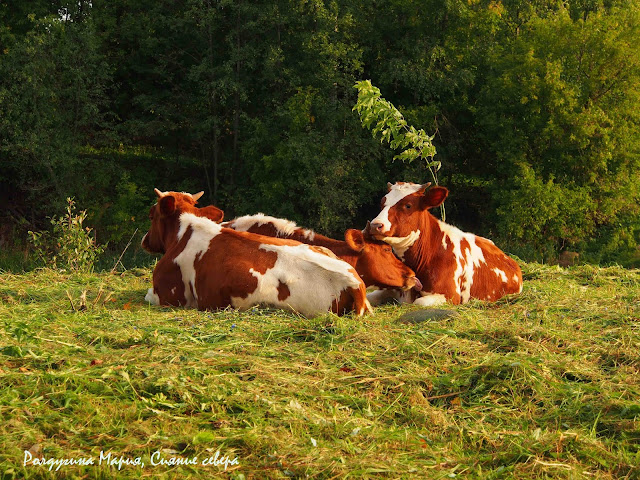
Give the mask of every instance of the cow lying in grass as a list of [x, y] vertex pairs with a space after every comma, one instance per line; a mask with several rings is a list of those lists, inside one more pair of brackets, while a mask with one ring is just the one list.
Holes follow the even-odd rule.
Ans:
[[[353, 310], [359, 317], [371, 309], [366, 299], [366, 288], [362, 280], [350, 265], [338, 259], [328, 250], [294, 241], [269, 237], [228, 229], [203, 216], [202, 209], [195, 208], [195, 202], [199, 197], [177, 192], [161, 192], [156, 189], [158, 200], [149, 213], [151, 225], [142, 242], [143, 249], [153, 253], [164, 253], [153, 271], [153, 284], [145, 298], [152, 304], [193, 307], [203, 310], [231, 307], [245, 309], [258, 304], [263, 304], [295, 311], [310, 317], [331, 311], [338, 315]], [[215, 210], [210, 210], [208, 214], [216, 214]]]
[[339, 258], [350, 264], [358, 273], [367, 286], [375, 286], [381, 288], [399, 288], [405, 290], [416, 289], [420, 291], [422, 286], [412, 270], [404, 264], [394, 255], [390, 246], [383, 242], [375, 240], [361, 231], [354, 229], [350, 229], [345, 232], [345, 240], [336, 240], [299, 227], [294, 222], [261, 214], [245, 216], [223, 223], [223, 226], [239, 231], [245, 231], [275, 237], [291, 239], [304, 243], [328, 248]]
[[[389, 191], [383, 198], [381, 204], [382, 210], [370, 224], [369, 231], [373, 237], [388, 243], [405, 263], [415, 271], [423, 286], [422, 291], [411, 298], [416, 304], [433, 305], [447, 301], [456, 304], [464, 303], [473, 298], [490, 301], [494, 301], [507, 294], [520, 293], [522, 289], [522, 273], [517, 263], [496, 247], [492, 241], [460, 230], [437, 219], [428, 210], [440, 205], [448, 195], [448, 189], [441, 187], [427, 189], [429, 185], [399, 182], [393, 185], [388, 184]], [[373, 303], [378, 303], [384, 294], [369, 297]]]

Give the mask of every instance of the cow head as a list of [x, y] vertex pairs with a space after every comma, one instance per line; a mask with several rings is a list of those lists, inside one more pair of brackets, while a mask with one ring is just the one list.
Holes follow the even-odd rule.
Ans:
[[191, 194], [182, 192], [163, 192], [157, 189], [153, 189], [158, 197], [157, 203], [150, 208], [149, 215], [151, 225], [149, 230], [142, 240], [142, 248], [151, 253], [164, 253], [177, 239], [179, 216], [183, 213], [192, 213], [199, 216], [205, 217], [217, 222], [222, 221], [224, 215], [223, 211], [213, 206], [209, 206], [202, 208], [195, 207], [196, 202], [204, 193]]
[[396, 257], [388, 244], [374, 239], [367, 234], [355, 229], [350, 229], [345, 232], [345, 239], [347, 244], [356, 254], [356, 261], [355, 268], [366, 285], [373, 285], [383, 288], [422, 289], [421, 283], [415, 276], [415, 272]]
[[420, 219], [428, 209], [441, 205], [449, 193], [446, 188], [437, 186], [428, 189], [430, 183], [422, 185], [413, 183], [398, 182], [392, 185], [388, 182], [388, 192], [381, 201], [381, 211], [376, 218], [371, 221], [369, 232], [376, 238], [381, 239], [387, 237], [407, 237], [415, 234], [421, 228]]

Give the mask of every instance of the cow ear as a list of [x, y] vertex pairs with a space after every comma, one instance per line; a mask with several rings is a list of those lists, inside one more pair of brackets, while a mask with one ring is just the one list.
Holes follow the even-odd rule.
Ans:
[[442, 204], [448, 195], [448, 190], [444, 187], [435, 186], [424, 193], [423, 197], [421, 199], [421, 207], [424, 209], [428, 209], [436, 207]]
[[168, 216], [173, 214], [176, 210], [176, 202], [175, 198], [171, 195], [165, 195], [159, 199], [158, 204], [160, 211], [164, 216]]
[[365, 242], [363, 233], [359, 230], [353, 229], [348, 229], [345, 233], [345, 239], [347, 244], [351, 249], [355, 251], [360, 252], [365, 248]]
[[199, 216], [205, 217], [217, 223], [221, 223], [224, 218], [224, 211], [214, 206], [208, 206], [199, 209]]

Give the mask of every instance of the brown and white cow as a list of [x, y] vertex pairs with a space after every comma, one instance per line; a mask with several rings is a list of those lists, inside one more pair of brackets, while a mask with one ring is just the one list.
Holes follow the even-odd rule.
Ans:
[[353, 310], [359, 316], [371, 310], [366, 298], [366, 287], [353, 268], [322, 247], [309, 246], [292, 240], [280, 239], [227, 229], [202, 215], [194, 205], [194, 195], [174, 192], [161, 192], [157, 190], [158, 202], [150, 210], [151, 227], [141, 243], [146, 250], [153, 253], [164, 253], [153, 271], [153, 286], [144, 298], [152, 304], [194, 307], [203, 310], [230, 307], [243, 309], [262, 304], [295, 311], [309, 317], [330, 311], [339, 314]]
[[415, 271], [423, 286], [423, 290], [414, 302], [423, 305], [435, 305], [446, 301], [456, 304], [464, 303], [474, 298], [493, 302], [506, 294], [520, 293], [522, 289], [522, 274], [519, 265], [499, 249], [491, 240], [462, 231], [437, 219], [428, 210], [441, 205], [449, 193], [446, 188], [437, 186], [427, 189], [430, 184], [423, 185], [412, 183], [399, 182], [393, 185], [388, 184], [388, 192], [383, 198], [381, 204], [382, 210], [371, 223], [369, 229], [373, 236], [391, 245], [398, 256]]
[[239, 231], [245, 231], [275, 237], [292, 239], [307, 244], [321, 246], [329, 249], [339, 258], [350, 264], [358, 273], [367, 286], [375, 286], [381, 288], [399, 288], [405, 290], [415, 289], [419, 292], [423, 287], [414, 272], [395, 256], [388, 244], [374, 239], [368, 234], [356, 229], [346, 229], [344, 241], [330, 238], [316, 233], [311, 230], [300, 228], [292, 221], [265, 215], [261, 213], [240, 217], [221, 225]]

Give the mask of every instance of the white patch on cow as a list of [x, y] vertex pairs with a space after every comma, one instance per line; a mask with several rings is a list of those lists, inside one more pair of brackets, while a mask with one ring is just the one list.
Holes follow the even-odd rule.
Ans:
[[514, 274], [514, 276], [513, 280], [517, 283], [519, 284], [518, 294], [519, 293], [521, 293], [523, 288], [523, 284], [520, 279], [519, 279], [517, 274]]
[[211, 220], [206, 218], [200, 217], [190, 213], [181, 213], [179, 220], [180, 227], [176, 238], [180, 241], [190, 226], [192, 229], [192, 234], [181, 253], [174, 259], [174, 263], [179, 266], [182, 276], [187, 307], [197, 307], [197, 302], [198, 298], [195, 283], [196, 274], [195, 267], [195, 262], [208, 250], [211, 240], [216, 236], [221, 233], [222, 227]]
[[160, 301], [159, 297], [155, 292], [153, 288], [149, 288], [147, 293], [145, 296], [145, 301], [146, 301], [151, 304], [156, 306], [160, 305]]
[[404, 237], [384, 237], [382, 240], [391, 246], [394, 252], [400, 259], [400, 260], [404, 260], [404, 255], [409, 248], [419, 239], [421, 233], [420, 229], [412, 232], [408, 235]]
[[171, 290], [171, 294], [174, 295], [175, 295], [176, 289], [176, 287], [173, 287]]
[[258, 214], [239, 217], [229, 222], [227, 222], [223, 225], [238, 231], [246, 231], [255, 226], [260, 226], [266, 224], [272, 224], [275, 228], [279, 236], [288, 236], [293, 234], [297, 227], [295, 222], [258, 213]]
[[313, 230], [307, 229], [305, 229], [301, 231], [303, 235], [308, 241], [312, 242], [314, 239], [316, 234]]
[[517, 274], [514, 274], [513, 281], [519, 286], [518, 291], [518, 293], [521, 293], [523, 288], [523, 284]]
[[428, 293], [418, 298], [413, 302], [416, 305], [425, 306], [434, 306], [441, 305], [446, 303], [446, 297], [442, 294]]
[[[311, 249], [308, 245], [303, 244], [294, 246], [262, 244], [259, 249], [277, 253], [277, 260], [273, 267], [262, 274], [251, 269], [251, 273], [258, 281], [257, 288], [245, 298], [237, 297], [230, 298], [234, 308], [244, 309], [262, 303], [296, 311], [307, 317], [313, 317], [331, 310], [332, 304], [340, 299], [342, 292], [347, 288], [359, 289], [361, 280], [354, 274], [350, 265], [344, 261], [324, 255]], [[284, 300], [278, 300], [278, 287], [281, 283], [286, 284], [290, 295]]]
[[[486, 263], [482, 249], [476, 243], [476, 236], [470, 233], [466, 233], [453, 226], [437, 220], [444, 237], [442, 243], [444, 247], [447, 240], [453, 245], [453, 252], [456, 262], [456, 267], [453, 280], [457, 292], [461, 297], [461, 302], [464, 303], [470, 299], [471, 295], [470, 291], [473, 283], [474, 271], [482, 263]], [[462, 240], [466, 240], [469, 245], [463, 253], [461, 247]]]
[[496, 275], [500, 277], [504, 283], [507, 283], [508, 281], [507, 277], [505, 272], [496, 267], [492, 269], [492, 271], [497, 274]]
[[405, 183], [399, 184], [397, 183], [392, 186], [390, 191], [385, 196], [385, 202], [382, 210], [375, 219], [373, 219], [371, 223], [381, 223], [383, 226], [383, 232], [387, 232], [391, 230], [391, 224], [389, 218], [389, 210], [400, 201], [407, 196], [417, 192], [422, 188], [421, 184]]

